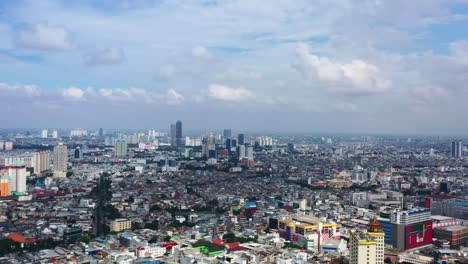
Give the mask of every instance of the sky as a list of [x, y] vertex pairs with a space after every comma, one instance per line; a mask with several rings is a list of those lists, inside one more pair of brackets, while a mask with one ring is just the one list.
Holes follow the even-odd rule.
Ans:
[[243, 131], [414, 134], [468, 134], [468, 123], [464, 119], [468, 106], [468, 0], [270, 0], [92, 0], [74, 1], [42, 0], [20, 0], [16, 1], [0, 1], [0, 88], [2, 128], [145, 128], [168, 129], [170, 123], [182, 119], [185, 129], [202, 130], [230, 128]]

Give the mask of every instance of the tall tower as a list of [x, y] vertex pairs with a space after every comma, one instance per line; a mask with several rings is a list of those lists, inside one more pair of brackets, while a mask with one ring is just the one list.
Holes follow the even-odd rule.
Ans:
[[232, 130], [230, 129], [224, 129], [223, 133], [224, 139], [230, 139], [232, 135]]
[[176, 126], [175, 124], [171, 124], [170, 127], [170, 134], [171, 146], [174, 147], [176, 146]]
[[127, 142], [124, 140], [118, 140], [115, 142], [114, 149], [114, 153], [115, 157], [125, 157], [127, 154]]
[[176, 123], [176, 147], [181, 147], [183, 142], [182, 139], [182, 123], [179, 119]]
[[54, 139], [58, 138], [58, 131], [56, 130], [54, 130], [52, 134], [52, 138], [54, 138]]
[[462, 157], [462, 148], [463, 146], [462, 141], [453, 141], [451, 145], [451, 157], [458, 158]]
[[47, 138], [48, 136], [48, 130], [47, 129], [43, 129], [41, 133], [41, 137], [43, 138]]
[[375, 241], [376, 241], [376, 264], [383, 264], [384, 262], [384, 241], [385, 233], [381, 230], [381, 225], [375, 216], [374, 219], [370, 222], [368, 226], [368, 230], [367, 234]]
[[238, 134], [238, 142], [237, 140], [238, 145], [242, 145], [246, 143], [245, 142], [244, 134]]
[[59, 144], [54, 147], [54, 165], [53, 163], [54, 171], [54, 177], [65, 177], [66, 175], [67, 169], [68, 155], [68, 151], [67, 146], [60, 142]]

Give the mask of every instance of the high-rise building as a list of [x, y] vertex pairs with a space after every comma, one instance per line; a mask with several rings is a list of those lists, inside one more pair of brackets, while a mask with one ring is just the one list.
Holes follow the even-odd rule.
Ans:
[[244, 136], [245, 138], [244, 134], [238, 134], [238, 139], [237, 141], [238, 145], [243, 145], [245, 144], [245, 140]]
[[33, 169], [36, 174], [41, 173], [45, 171], [50, 170], [50, 154], [49, 150], [43, 150], [41, 151], [36, 152], [33, 154], [34, 160]]
[[26, 183], [26, 166], [20, 162], [16, 162], [15, 164], [8, 166], [0, 168], [0, 182], [1, 196], [5, 196], [15, 194], [23, 194], [27, 192]]
[[43, 129], [41, 133], [41, 137], [43, 138], [47, 138], [48, 136], [48, 130], [47, 129]]
[[4, 150], [4, 148], [5, 142], [4, 141], [0, 141], [0, 150]]
[[239, 160], [241, 160], [245, 158], [246, 150], [246, 149], [245, 145], [239, 145], [238, 148], [238, 156]]
[[453, 141], [451, 145], [451, 157], [458, 158], [462, 157], [462, 148], [463, 146], [462, 141]]
[[176, 147], [181, 147], [183, 145], [182, 134], [182, 123], [179, 119], [176, 123]]
[[249, 160], [254, 160], [253, 150], [253, 146], [249, 144], [246, 144], [245, 147], [245, 152], [246, 150], [245, 157]]
[[68, 147], [61, 142], [59, 144], [54, 147], [54, 161], [53, 165], [54, 171], [54, 177], [65, 177], [66, 175], [67, 170], [68, 154]]
[[349, 264], [362, 264], [364, 263], [369, 264], [377, 264], [377, 242], [368, 234], [362, 231], [351, 231], [350, 235]]
[[176, 146], [176, 126], [175, 124], [171, 124], [170, 127], [170, 134], [171, 146], [174, 147]]
[[288, 152], [292, 153], [293, 151], [294, 153], [295, 147], [293, 143], [289, 143], [287, 144]]
[[103, 137], [104, 133], [103, 132], [103, 128], [99, 128], [98, 136], [101, 137]]
[[74, 159], [77, 160], [78, 160], [78, 161], [83, 159], [83, 151], [80, 147], [76, 147], [74, 151]]
[[54, 139], [58, 138], [58, 131], [56, 130], [54, 130], [52, 134], [52, 138], [56, 138]]
[[232, 134], [232, 130], [230, 129], [224, 129], [223, 133], [224, 139], [231, 139]]
[[374, 217], [373, 221], [370, 222], [368, 226], [367, 234], [375, 241], [376, 241], [376, 264], [383, 264], [384, 262], [384, 244], [385, 234], [382, 230], [381, 225], [377, 219], [378, 218]]
[[115, 157], [123, 157], [127, 156], [127, 142], [124, 140], [118, 140], [115, 142], [114, 149], [114, 153]]

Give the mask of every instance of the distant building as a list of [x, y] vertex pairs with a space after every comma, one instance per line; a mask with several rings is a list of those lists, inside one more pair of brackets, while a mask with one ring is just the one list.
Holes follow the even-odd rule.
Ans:
[[47, 138], [48, 136], [48, 130], [47, 129], [43, 129], [41, 133], [41, 137], [43, 138]]
[[239, 160], [241, 160], [245, 158], [246, 150], [246, 149], [245, 145], [239, 145], [238, 148], [238, 156]]
[[244, 134], [240, 133], [242, 134], [238, 134], [237, 143], [239, 145], [244, 145], [245, 143], [245, 138]]
[[176, 126], [175, 124], [171, 124], [170, 127], [170, 138], [171, 142], [170, 142], [172, 147], [175, 147], [176, 145]]
[[103, 137], [104, 133], [103, 132], [103, 128], [99, 128], [98, 136], [101, 137]]
[[231, 139], [232, 134], [232, 130], [230, 129], [224, 129], [223, 134], [224, 139]]
[[252, 146], [249, 144], [245, 146], [245, 157], [249, 160], [254, 160], [253, 150], [253, 146]]
[[85, 136], [87, 135], [87, 131], [82, 129], [75, 129], [70, 131], [70, 136], [73, 137], [80, 137]]
[[53, 165], [54, 171], [54, 177], [66, 177], [68, 158], [68, 150], [67, 146], [62, 143], [60, 143], [54, 147], [54, 161]]
[[111, 231], [119, 232], [124, 230], [128, 230], [131, 229], [131, 222], [129, 219], [121, 218], [120, 219], [116, 219], [112, 221], [111, 222]]
[[0, 196], [5, 196], [9, 195], [22, 194], [26, 193], [27, 189], [26, 180], [26, 168], [24, 164], [17, 162], [16, 164], [0, 168]]
[[52, 134], [52, 138], [56, 138], [54, 139], [58, 138], [58, 131], [56, 130], [54, 130]]
[[80, 160], [84, 159], [83, 158], [83, 151], [80, 147], [76, 147], [78, 148], [75, 148], [74, 153], [74, 159], [79, 161]]
[[45, 171], [50, 170], [50, 151], [48, 150], [45, 150], [36, 152], [33, 154], [34, 158], [34, 163], [33, 165], [34, 171], [36, 174], [41, 173]]
[[288, 143], [287, 146], [288, 152], [290, 152], [290, 153], [294, 152], [295, 148], [294, 144], [292, 143]]
[[431, 197], [427, 197], [425, 203], [425, 208], [430, 208], [432, 215], [440, 215], [452, 217], [462, 219], [468, 220], [468, 199], [456, 198], [451, 197], [447, 196], [435, 196]]
[[176, 147], [181, 147], [183, 146], [182, 131], [182, 123], [179, 119], [176, 123]]
[[4, 146], [4, 150], [10, 151], [13, 150], [13, 142], [8, 141], [6, 142], [5, 142]]
[[462, 148], [463, 146], [462, 141], [453, 141], [451, 145], [451, 157], [458, 158], [462, 157], [463, 153], [462, 152]]
[[124, 140], [117, 140], [114, 145], [114, 153], [115, 157], [123, 157], [127, 156], [127, 142]]

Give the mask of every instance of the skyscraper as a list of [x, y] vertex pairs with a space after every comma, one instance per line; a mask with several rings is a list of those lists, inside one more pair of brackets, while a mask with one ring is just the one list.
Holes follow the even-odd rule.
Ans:
[[124, 140], [118, 140], [115, 142], [114, 149], [114, 153], [115, 157], [125, 157], [127, 154], [127, 142]]
[[463, 146], [462, 141], [453, 141], [451, 145], [451, 157], [458, 158], [462, 157], [462, 148]]
[[224, 139], [231, 139], [232, 134], [232, 130], [230, 129], [224, 129], [223, 133]]
[[246, 152], [246, 148], [245, 145], [239, 145], [238, 148], [238, 156], [239, 160], [243, 160], [245, 157]]
[[176, 126], [175, 124], [171, 124], [170, 129], [170, 138], [171, 142], [170, 142], [172, 147], [175, 147], [176, 145]]
[[237, 141], [238, 145], [244, 145], [245, 143], [244, 138], [244, 134], [238, 134], [238, 139]]
[[74, 153], [74, 159], [77, 160], [81, 160], [83, 157], [83, 152], [81, 148], [80, 147], [76, 147], [78, 148], [75, 148]]
[[5, 196], [13, 194], [23, 194], [27, 191], [26, 184], [26, 167], [24, 163], [18, 162], [14, 162], [16, 163], [9, 166], [0, 168], [0, 180], [1, 184], [0, 188], [1, 196]]
[[59, 144], [54, 147], [54, 162], [53, 166], [54, 170], [54, 177], [65, 177], [66, 175], [67, 170], [68, 154], [68, 147], [61, 142]]
[[47, 129], [43, 129], [41, 133], [41, 137], [43, 138], [47, 138], [48, 136], [48, 130]]
[[52, 134], [52, 138], [58, 138], [58, 131], [56, 130], [54, 130]]
[[176, 147], [181, 147], [183, 142], [182, 139], [182, 123], [179, 119], [176, 123]]
[[33, 154], [34, 160], [33, 168], [35, 173], [38, 174], [44, 171], [49, 170], [50, 170], [50, 154], [49, 150], [42, 150], [44, 151], [40, 151], [36, 152]]
[[246, 154], [245, 155], [248, 160], [254, 160], [253, 151], [253, 146], [249, 144], [246, 144], [245, 147]]
[[99, 132], [98, 133], [99, 137], [103, 137], [104, 133], [103, 132], [103, 128], [99, 128]]

